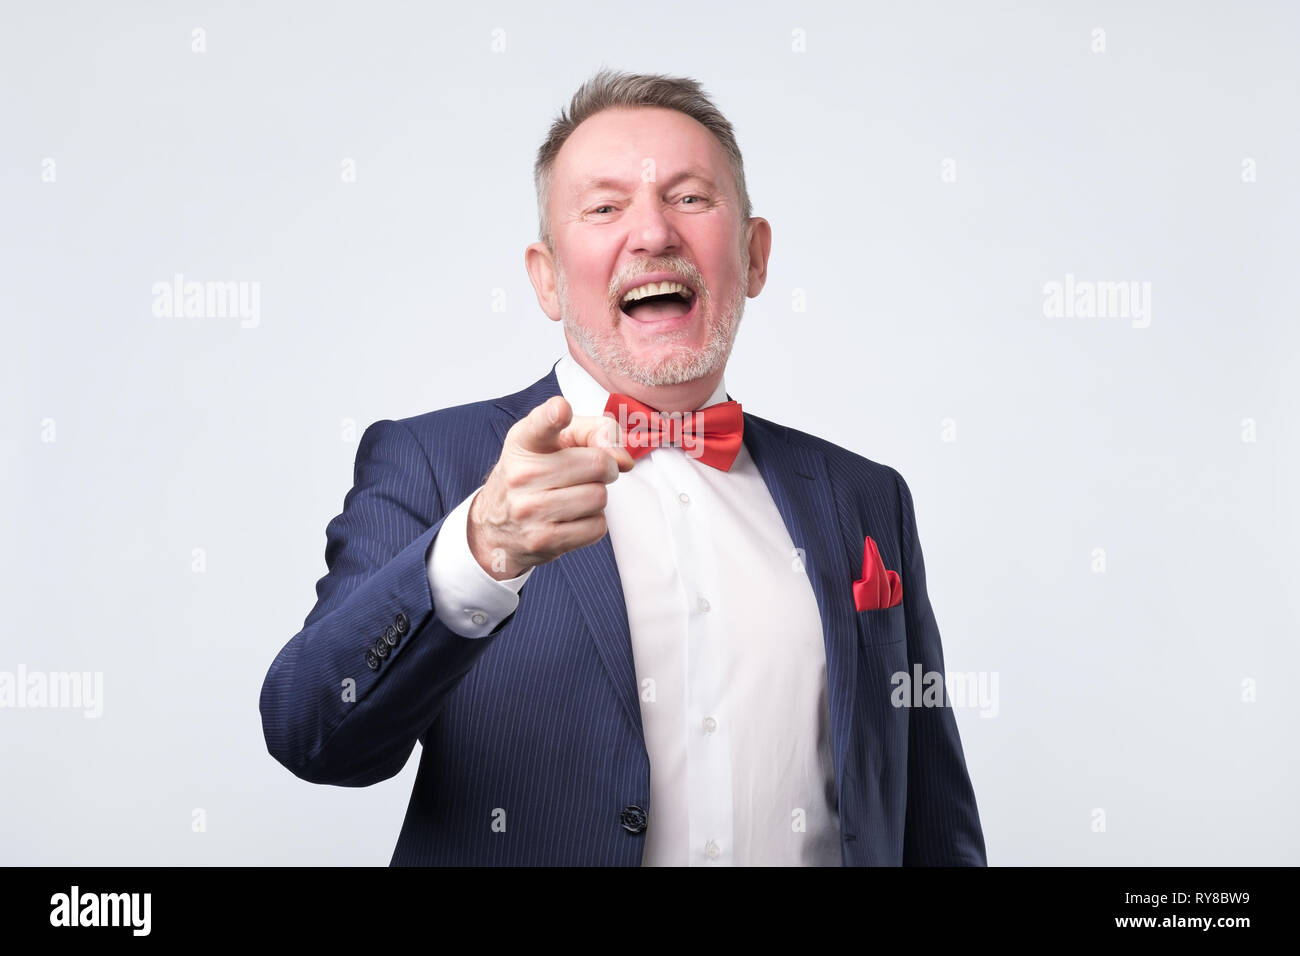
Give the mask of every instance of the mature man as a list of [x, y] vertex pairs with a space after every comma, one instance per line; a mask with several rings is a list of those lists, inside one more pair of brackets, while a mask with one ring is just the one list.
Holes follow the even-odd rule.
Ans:
[[513, 395], [372, 425], [361, 439], [353, 488], [327, 531], [327, 565], [314, 610], [271, 665], [260, 700], [269, 751], [296, 775], [312, 782], [361, 787], [396, 775], [420, 740], [419, 770], [393, 864], [841, 865], [985, 864], [984, 839], [951, 708], [896, 706], [896, 674], [944, 672], [940, 638], [930, 604], [909, 489], [896, 470], [742, 411], [724, 390], [723, 375], [745, 304], [764, 287], [772, 230], [751, 209], [733, 129], [692, 79], [599, 72], [554, 123], [535, 163], [541, 238], [526, 249], [526, 266], [542, 310], [563, 325], [568, 351], [544, 378]]

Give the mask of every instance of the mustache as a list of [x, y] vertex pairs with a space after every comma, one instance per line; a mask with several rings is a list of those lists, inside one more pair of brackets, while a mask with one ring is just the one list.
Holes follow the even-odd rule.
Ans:
[[708, 288], [702, 275], [694, 264], [685, 259], [673, 258], [644, 261], [634, 269], [630, 269], [612, 279], [608, 290], [609, 298], [613, 304], [618, 305], [621, 297], [620, 290], [628, 283], [642, 276], [658, 272], [674, 272], [686, 279], [699, 297], [708, 298]]

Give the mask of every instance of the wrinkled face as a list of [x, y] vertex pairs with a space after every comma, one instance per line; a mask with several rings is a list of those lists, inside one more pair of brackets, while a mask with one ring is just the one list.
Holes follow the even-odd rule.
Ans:
[[616, 108], [589, 117], [570, 136], [555, 159], [549, 207], [556, 262], [556, 290], [566, 335], [607, 373], [647, 386], [675, 385], [700, 379], [726, 366], [749, 289], [749, 256], [740, 202], [724, 151], [710, 132], [697, 121], [677, 111], [658, 108]]

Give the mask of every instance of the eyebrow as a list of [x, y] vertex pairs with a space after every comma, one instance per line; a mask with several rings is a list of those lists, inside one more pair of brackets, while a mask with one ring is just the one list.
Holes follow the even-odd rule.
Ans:
[[[604, 189], [612, 189], [625, 190], [629, 188], [629, 183], [610, 177], [592, 177], [578, 184], [573, 191], [574, 197], [581, 197], [592, 191]], [[667, 179], [663, 184], [667, 189], [687, 179], [694, 179], [699, 181], [710, 189], [716, 191], [716, 184], [702, 171], [692, 168], [688, 168]]]

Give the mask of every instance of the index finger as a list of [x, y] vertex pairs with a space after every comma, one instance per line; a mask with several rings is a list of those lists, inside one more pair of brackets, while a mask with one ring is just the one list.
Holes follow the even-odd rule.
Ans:
[[572, 415], [572, 407], [562, 396], [556, 395], [534, 408], [511, 429], [520, 447], [527, 451], [544, 454], [556, 451], [565, 446], [560, 443], [559, 436], [568, 424]]

